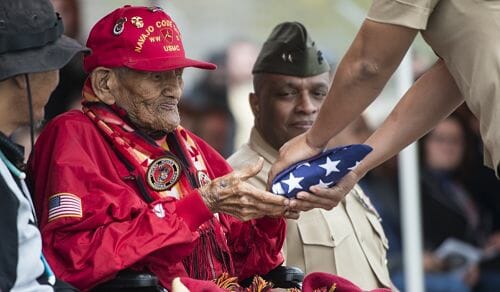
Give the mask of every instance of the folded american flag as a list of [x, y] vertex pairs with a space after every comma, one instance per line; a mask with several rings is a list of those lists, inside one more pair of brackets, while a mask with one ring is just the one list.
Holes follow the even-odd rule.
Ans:
[[273, 179], [272, 186], [272, 192], [276, 194], [285, 196], [289, 198], [294, 198], [299, 191], [308, 191], [311, 186], [318, 185], [324, 187], [332, 187], [351, 170], [354, 169], [365, 156], [373, 150], [370, 146], [363, 144], [353, 144], [334, 148], [327, 150], [316, 156], [306, 160], [298, 162], [280, 173]]

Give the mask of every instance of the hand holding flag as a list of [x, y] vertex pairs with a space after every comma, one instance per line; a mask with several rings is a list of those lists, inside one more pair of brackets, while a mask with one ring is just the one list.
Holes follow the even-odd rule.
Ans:
[[299, 192], [304, 191], [308, 192], [311, 187], [316, 186], [323, 188], [329, 188], [334, 186], [349, 172], [357, 166], [360, 162], [372, 149], [370, 146], [362, 144], [351, 145], [333, 148], [325, 151], [309, 159], [301, 161], [284, 170], [273, 179], [271, 189], [273, 193], [290, 198], [295, 198]]

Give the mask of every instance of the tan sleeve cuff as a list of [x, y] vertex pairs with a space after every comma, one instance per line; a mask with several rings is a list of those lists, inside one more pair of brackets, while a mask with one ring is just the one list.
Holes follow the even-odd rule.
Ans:
[[424, 2], [419, 4], [410, 3], [400, 0], [374, 0], [369, 10], [366, 18], [373, 21], [378, 22], [399, 25], [415, 29], [422, 30], [426, 29], [428, 19], [432, 11], [430, 7], [425, 7], [425, 2], [431, 2], [432, 1], [415, 1], [418, 2]]

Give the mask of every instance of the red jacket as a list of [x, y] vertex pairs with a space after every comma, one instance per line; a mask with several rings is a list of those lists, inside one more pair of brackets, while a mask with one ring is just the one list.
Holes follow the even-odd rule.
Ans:
[[[43, 251], [57, 276], [81, 289], [88, 289], [115, 276], [117, 272], [126, 268], [147, 269], [156, 274], [164, 286], [169, 287], [174, 277], [187, 275], [181, 260], [190, 253], [198, 243], [197, 227], [213, 217], [196, 189], [179, 201], [170, 197], [148, 204], [141, 198], [136, 183], [130, 179], [128, 170], [98, 129], [82, 112], [74, 110], [60, 116], [48, 124], [38, 139], [29, 164], [30, 182], [35, 195], [35, 203], [43, 239]], [[280, 252], [285, 236], [285, 219], [265, 218], [243, 222], [225, 214], [219, 214], [220, 228], [216, 229], [219, 238], [226, 238], [237, 275], [242, 279], [258, 274], [265, 274], [284, 261]], [[57, 218], [48, 222], [49, 198], [60, 193], [69, 193], [81, 198], [82, 216]], [[203, 154], [211, 179], [230, 173], [231, 168], [217, 152], [198, 137], [188, 132]], [[157, 203], [162, 203], [166, 216], [161, 218], [151, 210]], [[215, 264], [215, 273], [220, 274], [220, 266]]]

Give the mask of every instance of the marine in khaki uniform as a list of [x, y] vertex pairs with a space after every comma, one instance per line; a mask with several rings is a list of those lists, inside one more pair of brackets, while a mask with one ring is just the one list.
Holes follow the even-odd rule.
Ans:
[[[306, 131], [312, 124], [329, 89], [329, 65], [310, 38], [304, 26], [296, 22], [288, 22], [277, 25], [263, 46], [253, 70], [255, 93], [250, 93], [250, 102], [255, 119], [249, 142], [242, 147], [227, 160], [236, 170], [256, 162], [259, 156], [264, 157], [264, 165], [261, 172], [247, 181], [254, 185], [265, 190], [269, 169], [278, 156], [278, 149], [288, 140]], [[306, 273], [321, 271], [337, 274], [350, 280], [364, 289], [373, 289], [379, 287], [392, 287], [386, 264], [386, 252], [388, 244], [376, 211], [360, 188], [356, 187], [333, 210], [314, 209], [301, 213], [299, 220], [288, 220], [286, 244], [284, 250], [287, 265], [301, 267]]]
[[[331, 138], [335, 136], [359, 115], [380, 93], [408, 50], [419, 31], [425, 40], [439, 57], [438, 61], [421, 76], [406, 93], [385, 121], [364, 143], [372, 147], [373, 151], [365, 157], [358, 167], [345, 176], [327, 196], [321, 197], [325, 205], [329, 199], [335, 203], [351, 189], [369, 171], [396, 154], [408, 145], [424, 135], [465, 101], [471, 110], [479, 120], [481, 136], [484, 143], [484, 163], [495, 171], [499, 178], [500, 147], [500, 0], [374, 0], [366, 18], [353, 42], [339, 64], [329, 93], [314, 124], [308, 131], [286, 143], [280, 150], [279, 156], [270, 171], [271, 178], [290, 165], [320, 153]], [[314, 195], [289, 204], [291, 210], [300, 209], [318, 199]]]
[[381, 23], [394, 24], [413, 29], [420, 30], [424, 39], [444, 62], [470, 109], [480, 121], [481, 136], [485, 145], [484, 152], [485, 164], [489, 167], [497, 170], [500, 162], [500, 17], [500, 0], [408, 0], [404, 1], [388, 0], [374, 0], [366, 19]]

